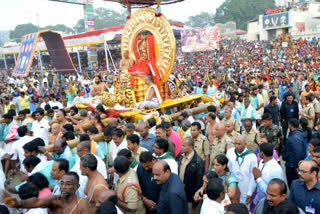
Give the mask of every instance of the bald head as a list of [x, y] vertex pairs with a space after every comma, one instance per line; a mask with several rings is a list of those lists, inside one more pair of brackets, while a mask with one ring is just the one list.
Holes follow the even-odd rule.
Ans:
[[183, 139], [182, 142], [181, 149], [182, 153], [184, 153], [186, 155], [191, 154], [194, 149], [194, 142], [193, 138], [189, 137], [187, 137]]
[[183, 129], [185, 131], [191, 127], [191, 124], [189, 120], [185, 119], [186, 120], [182, 120], [181, 125], [181, 126]]
[[153, 169], [154, 180], [156, 180], [157, 184], [163, 184], [167, 181], [171, 174], [171, 172], [170, 167], [166, 161], [162, 160], [158, 161], [154, 164]]
[[298, 173], [301, 180], [305, 182], [305, 183], [309, 183], [317, 180], [317, 175], [318, 177], [319, 170], [318, 166], [316, 162], [311, 160], [304, 160], [299, 163]]
[[[99, 189], [100, 190], [96, 192], [95, 197], [96, 198], [95, 201], [95, 207], [98, 208], [102, 203], [106, 201], [110, 201], [115, 202], [116, 205], [117, 203], [117, 201], [113, 201], [116, 199], [117, 199], [116, 194], [115, 192], [111, 190], [106, 190], [105, 188], [101, 189], [103, 188]], [[114, 198], [115, 196], [115, 199]]]
[[87, 140], [85, 141], [80, 142], [77, 146], [77, 153], [79, 157], [83, 157], [82, 156], [91, 152], [91, 142]]
[[222, 138], [225, 134], [225, 124], [223, 123], [217, 123], [215, 126], [215, 133], [218, 138]]
[[61, 122], [63, 122], [65, 120], [65, 116], [63, 112], [60, 110], [56, 112], [56, 119]]
[[59, 140], [55, 141], [54, 146], [54, 153], [58, 154], [62, 154], [64, 151], [67, 145], [65, 141], [61, 139], [57, 139]]
[[60, 131], [60, 124], [58, 123], [53, 123], [51, 127], [51, 134], [56, 135], [58, 135]]
[[245, 149], [247, 144], [246, 145], [246, 141], [245, 139], [242, 135], [238, 135], [235, 139], [235, 148], [238, 153], [242, 153]]
[[117, 118], [108, 118], [109, 120], [108, 121], [108, 125], [114, 126], [117, 127], [118, 126], [118, 122]]
[[228, 120], [225, 122], [225, 128], [227, 133], [230, 134], [234, 129], [234, 123], [233, 125], [232, 121]]
[[143, 123], [138, 123], [137, 128], [138, 133], [144, 138], [146, 138], [148, 135], [148, 124], [145, 122], [141, 122]]
[[310, 169], [313, 167], [318, 167], [317, 163], [315, 161], [311, 160], [302, 160], [299, 164], [299, 166], [303, 166], [301, 165], [308, 167]]
[[137, 129], [142, 128], [140, 129], [144, 129], [148, 127], [148, 124], [145, 122], [141, 122], [143, 123], [138, 123], [137, 125]]

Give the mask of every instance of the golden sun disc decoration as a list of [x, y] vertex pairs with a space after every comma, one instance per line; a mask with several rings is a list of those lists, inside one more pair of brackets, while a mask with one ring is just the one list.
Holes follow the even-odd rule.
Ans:
[[122, 58], [125, 51], [129, 52], [131, 58], [135, 60], [134, 50], [133, 46], [135, 38], [143, 31], [149, 31], [153, 35], [155, 39], [156, 49], [156, 65], [159, 71], [160, 78], [160, 83], [163, 84], [167, 81], [174, 67], [175, 58], [176, 50], [176, 44], [174, 35], [170, 24], [166, 18], [162, 15], [159, 17], [155, 17], [155, 8], [142, 8], [134, 12], [128, 20], [123, 30], [121, 41], [121, 48]]

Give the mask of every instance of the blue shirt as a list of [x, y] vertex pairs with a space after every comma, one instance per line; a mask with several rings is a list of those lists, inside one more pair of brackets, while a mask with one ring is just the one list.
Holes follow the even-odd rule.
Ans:
[[[143, 196], [150, 200], [155, 201], [153, 202], [157, 203], [159, 198], [159, 194], [161, 190], [161, 185], [157, 184], [153, 177], [153, 175], [152, 171], [146, 171], [139, 163], [137, 170], [137, 174], [139, 181], [139, 182]], [[157, 212], [152, 212], [147, 209], [146, 212], [147, 214], [151, 213], [155, 213]]]
[[156, 137], [154, 135], [150, 134], [148, 134], [148, 138], [145, 140], [141, 135], [140, 137], [140, 141], [139, 145], [142, 147], [146, 148], [148, 151], [153, 152], [153, 147], [155, 143]]
[[311, 212], [306, 212], [306, 207], [308, 206], [309, 207], [310, 206], [315, 209], [315, 214], [320, 213], [320, 182], [318, 181], [316, 185], [310, 190], [308, 190], [304, 182], [300, 180], [296, 180], [292, 182], [291, 186], [291, 190], [289, 196], [289, 200], [293, 202], [307, 214], [313, 213]]
[[270, 113], [272, 117], [272, 123], [276, 125], [279, 125], [279, 114], [280, 110], [278, 105], [272, 106], [270, 104], [268, 105], [264, 108], [264, 113]]
[[251, 105], [252, 105], [254, 109], [258, 109], [257, 108], [259, 105], [258, 97], [257, 94], [254, 98], [253, 96], [251, 100]]
[[162, 183], [160, 195], [157, 205], [157, 214], [187, 214], [188, 212], [188, 204], [185, 193], [183, 184], [182, 183], [179, 177], [175, 174], [171, 173], [171, 174], [167, 181], [163, 184]]
[[73, 154], [70, 148], [68, 147], [70, 146], [66, 146], [66, 147], [63, 153], [61, 154], [53, 154], [52, 156], [54, 160], [63, 159], [68, 160], [69, 164], [69, 170], [71, 170], [75, 164], [76, 160], [76, 159]]
[[209, 86], [208, 85], [207, 95], [213, 95], [213, 87]]

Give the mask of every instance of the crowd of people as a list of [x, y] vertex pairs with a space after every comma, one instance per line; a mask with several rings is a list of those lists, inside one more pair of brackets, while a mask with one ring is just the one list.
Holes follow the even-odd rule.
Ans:
[[15, 210], [20, 213], [96, 213], [177, 214], [198, 213], [257, 214], [320, 213], [320, 187], [319, 178], [320, 156], [320, 105], [319, 101], [320, 83], [318, 78], [320, 41], [314, 38], [309, 40], [289, 40], [284, 48], [281, 41], [248, 42], [243, 40], [221, 40], [219, 50], [194, 53], [182, 53], [178, 42], [176, 62], [174, 74], [178, 77], [181, 95], [202, 94], [210, 97], [217, 102], [208, 104], [205, 112], [194, 115], [187, 109], [182, 111], [176, 122], [162, 118], [158, 121], [152, 116], [136, 123], [125, 121], [121, 118], [108, 118], [103, 105], [99, 105], [94, 109], [78, 109], [74, 104], [75, 98], [97, 96], [103, 91], [113, 91], [115, 75], [104, 71], [93, 72], [94, 78], [85, 71], [81, 74], [68, 76], [48, 72], [44, 75], [32, 74], [27, 78], [9, 76], [3, 71], [0, 90], [1, 94], [0, 156], [2, 161], [0, 172], [0, 188], [3, 192], [0, 213], [11, 213]]

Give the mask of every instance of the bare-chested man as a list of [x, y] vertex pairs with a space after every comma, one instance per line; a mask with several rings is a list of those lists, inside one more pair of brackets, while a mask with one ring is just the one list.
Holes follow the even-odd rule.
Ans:
[[207, 127], [206, 127], [208, 138], [209, 144], [212, 144], [213, 140], [215, 136], [214, 129], [214, 127], [216, 123], [216, 115], [214, 113], [210, 112], [207, 116]]
[[127, 71], [129, 67], [131, 67], [134, 63], [132, 59], [130, 59], [129, 54], [128, 50], [127, 52], [126, 50], [123, 55], [123, 57], [120, 62], [120, 70], [123, 71]]
[[82, 128], [84, 124], [86, 124], [91, 123], [90, 118], [89, 116], [88, 118], [88, 111], [84, 109], [83, 109], [79, 111], [80, 119], [81, 120], [75, 119], [75, 118], [71, 116], [67, 116], [66, 119], [70, 120], [74, 125], [75, 128], [77, 126]]
[[[115, 192], [116, 191], [111, 190], [107, 190], [105, 191], [101, 191], [94, 195], [96, 196], [95, 204], [96, 210], [103, 202], [107, 201], [111, 201], [115, 200], [117, 201], [117, 196]], [[115, 204], [118, 202], [113, 201], [115, 202]]]
[[97, 196], [98, 195], [103, 191], [107, 191], [108, 189], [108, 185], [106, 181], [102, 175], [97, 171], [97, 160], [95, 156], [91, 154], [86, 154], [80, 158], [80, 168], [82, 175], [84, 175], [88, 177], [88, 179], [84, 192], [89, 200], [89, 204], [90, 210], [91, 213], [95, 213], [95, 207]]
[[103, 81], [102, 83], [102, 80], [100, 76], [96, 76], [95, 79], [95, 84], [92, 86], [91, 93], [92, 96], [100, 96], [102, 92], [104, 92], [106, 89], [106, 85]]
[[42, 199], [36, 198], [32, 198], [25, 200], [19, 200], [5, 192], [4, 191], [3, 201], [8, 207], [17, 208], [48, 208], [49, 214], [85, 214], [89, 213], [89, 205], [87, 200], [79, 197], [75, 194], [79, 186], [79, 179], [78, 175], [74, 172], [68, 172], [60, 179], [60, 185], [61, 195], [57, 196], [48, 196]]
[[56, 113], [56, 118], [59, 122], [61, 129], [62, 127], [62, 126], [68, 123], [70, 123], [66, 118], [67, 115], [64, 109], [59, 109]]
[[60, 132], [60, 125], [57, 123], [53, 123], [55, 124], [52, 124], [51, 128], [51, 132], [48, 139], [49, 144], [54, 144]]

